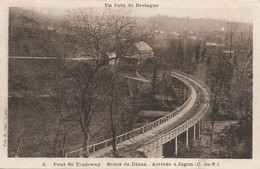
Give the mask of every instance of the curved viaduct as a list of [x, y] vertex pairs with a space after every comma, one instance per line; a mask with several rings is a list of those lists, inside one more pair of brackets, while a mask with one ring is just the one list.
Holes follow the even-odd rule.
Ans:
[[[189, 90], [186, 93], [188, 97], [184, 104], [172, 112], [163, 117], [144, 126], [118, 136], [117, 137], [117, 148], [121, 154], [128, 153], [132, 151], [138, 151], [143, 153], [147, 157], [153, 158], [166, 157], [172, 157], [178, 155], [178, 139], [184, 139], [187, 147], [189, 146], [189, 141], [191, 138], [194, 140], [200, 137], [203, 130], [203, 118], [208, 110], [210, 103], [210, 99], [209, 90], [207, 86], [202, 82], [192, 76], [176, 70], [172, 70], [171, 76], [179, 80], [186, 85]], [[88, 146], [88, 150], [91, 157], [103, 157], [108, 156], [111, 152], [112, 148], [112, 139], [108, 139], [93, 145]], [[78, 157], [82, 156], [82, 148], [77, 150], [66, 153], [66, 157]]]

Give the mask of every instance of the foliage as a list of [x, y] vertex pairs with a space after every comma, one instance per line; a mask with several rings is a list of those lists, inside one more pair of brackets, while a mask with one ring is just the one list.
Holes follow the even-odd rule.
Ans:
[[[101, 12], [94, 9], [79, 9], [71, 12], [70, 17], [61, 19], [44, 17], [33, 11], [17, 8], [10, 8], [9, 27], [9, 56], [34, 56], [65, 58], [75, 56], [89, 58], [91, 62], [82, 62], [59, 60], [23, 61], [9, 60], [9, 95], [14, 96], [9, 101], [9, 146], [9, 156], [36, 156], [63, 157], [66, 151], [80, 147], [84, 148], [84, 157], [88, 156], [86, 148], [90, 143], [113, 137], [114, 141], [113, 147], [116, 147], [115, 139], [117, 135], [132, 129], [136, 113], [136, 96], [153, 96], [153, 100], [147, 100], [155, 108], [166, 107], [163, 103], [155, 100], [155, 94], [161, 92], [160, 88], [169, 91], [168, 71], [173, 68], [193, 73], [198, 64], [202, 63], [205, 56], [205, 45], [203, 41], [198, 40], [194, 42], [188, 38], [191, 34], [190, 29], [182, 32], [180, 38], [168, 38], [169, 45], [165, 48], [160, 46], [154, 49], [155, 54], [160, 57], [147, 59], [144, 64], [131, 66], [127, 65], [119, 66], [109, 66], [110, 60], [119, 60], [126, 56], [130, 56], [135, 52], [132, 46], [140, 40], [144, 40], [154, 41], [150, 30], [149, 34], [137, 24], [138, 19], [131, 16], [127, 11], [107, 9]], [[218, 116], [218, 112], [226, 111], [230, 112], [237, 111], [239, 115], [233, 113], [231, 118], [241, 118], [237, 126], [229, 129], [224, 135], [219, 135], [225, 139], [217, 140], [218, 144], [229, 146], [229, 157], [249, 157], [251, 152], [250, 145], [247, 150], [243, 144], [249, 145], [251, 133], [246, 130], [252, 130], [251, 118], [252, 106], [252, 51], [252, 33], [240, 33], [237, 39], [238, 28], [225, 38], [230, 49], [247, 50], [243, 56], [247, 60], [242, 63], [243, 67], [242, 71], [238, 71], [240, 64], [220, 63], [216, 69], [209, 70], [209, 83], [212, 94], [214, 116]], [[123, 78], [124, 74], [135, 72], [137, 70], [152, 79], [151, 89], [149, 93], [137, 89], [132, 95], [130, 83]], [[158, 27], [171, 32], [173, 21], [181, 24], [177, 26], [179, 31], [185, 30], [183, 23], [196, 26], [197, 32], [203, 33], [194, 22], [187, 18], [183, 18], [183, 22], [175, 18], [159, 16], [152, 19]], [[208, 27], [221, 24], [216, 21], [209, 21]], [[109, 58], [107, 54], [114, 51], [116, 58]], [[39, 99], [38, 96], [48, 93], [49, 97]], [[232, 145], [244, 148], [243, 152]], [[133, 86], [138, 89], [142, 85], [134, 84]], [[206, 35], [205, 39], [215, 39]], [[243, 45], [244, 40], [248, 43]], [[153, 25], [153, 32], [156, 25]], [[241, 151], [244, 155], [239, 154]], [[223, 150], [223, 154], [227, 151]]]
[[213, 152], [213, 155], [218, 158], [252, 158], [252, 118], [250, 114], [247, 114], [242, 117], [238, 122], [238, 123], [225, 128], [223, 133], [219, 133], [214, 142], [216, 144], [215, 146], [219, 148], [217, 151]]

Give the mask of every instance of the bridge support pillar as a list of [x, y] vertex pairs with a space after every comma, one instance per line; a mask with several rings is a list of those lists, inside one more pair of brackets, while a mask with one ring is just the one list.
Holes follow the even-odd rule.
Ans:
[[189, 133], [187, 128], [186, 133], [186, 148], [189, 148], [189, 143], [188, 145], [189, 141]]
[[184, 103], [186, 100], [186, 87], [181, 81], [181, 90], [182, 102]]
[[193, 137], [195, 142], [196, 138], [196, 122], [194, 125], [194, 136]]
[[143, 150], [143, 148], [137, 149], [141, 152], [144, 152], [145, 156], [149, 158], [162, 158], [163, 156], [163, 147], [164, 146], [160, 145], [156, 147], [151, 149], [147, 149]]
[[181, 81], [180, 86], [181, 92], [183, 92], [183, 85]]
[[201, 136], [200, 134], [201, 130], [201, 123], [200, 125], [201, 121], [200, 123], [201, 120], [199, 120], [198, 123], [199, 124], [198, 129], [198, 137], [200, 140]]
[[188, 87], [186, 87], [185, 98], [185, 100], [187, 100], [189, 96], [189, 91]]
[[183, 89], [184, 101], [188, 100], [187, 99], [187, 87], [185, 85]]
[[176, 157], [178, 153], [178, 146], [177, 148], [178, 142], [178, 137], [176, 135], [175, 140], [175, 153]]
[[201, 119], [201, 132], [203, 135], [204, 126], [203, 119]]

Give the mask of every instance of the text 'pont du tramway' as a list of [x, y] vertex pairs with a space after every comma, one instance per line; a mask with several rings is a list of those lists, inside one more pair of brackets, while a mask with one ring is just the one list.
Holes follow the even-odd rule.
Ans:
[[78, 168], [87, 167], [92, 167], [96, 168], [103, 167], [127, 167], [196, 167], [194, 166], [201, 167], [209, 167], [211, 168], [218, 167], [220, 166], [218, 162], [211, 161], [203, 162], [197, 161], [199, 162], [96, 162], [66, 162], [68, 163], [62, 162], [54, 162], [50, 164], [48, 164], [44, 162], [42, 165], [44, 167], [59, 167], [57, 168], [64, 167], [80, 167]]

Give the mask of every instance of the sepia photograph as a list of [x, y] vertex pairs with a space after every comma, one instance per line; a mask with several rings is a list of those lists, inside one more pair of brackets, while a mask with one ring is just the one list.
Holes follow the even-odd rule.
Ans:
[[[1, 109], [4, 123], [4, 146], [6, 153], [0, 155], [10, 160], [23, 160], [31, 158], [52, 159], [63, 159], [60, 161], [46, 162], [42, 160], [37, 166], [59, 168], [101, 167], [105, 168], [124, 167], [132, 168], [139, 167], [195, 167], [210, 168], [215, 167], [226, 168], [219, 162], [206, 162], [212, 160], [253, 159], [253, 111], [253, 58], [255, 45], [253, 43], [255, 29], [253, 12], [249, 7], [238, 2], [227, 6], [224, 2], [217, 6], [196, 2], [197, 7], [180, 5], [181, 0], [175, 3], [154, 1], [92, 1], [93, 5], [53, 5], [34, 3], [30, 5], [6, 5], [7, 24], [6, 57], [7, 95], [5, 109]], [[78, 161], [83, 158], [95, 158], [107, 160], [104, 164], [97, 161]], [[137, 159], [128, 162], [123, 159]], [[150, 162], [144, 159], [154, 158]], [[186, 161], [190, 159], [197, 159], [197, 161]], [[72, 159], [71, 163], [63, 162]], [[158, 159], [169, 159], [162, 162]], [[118, 158], [118, 161], [111, 158]]]

